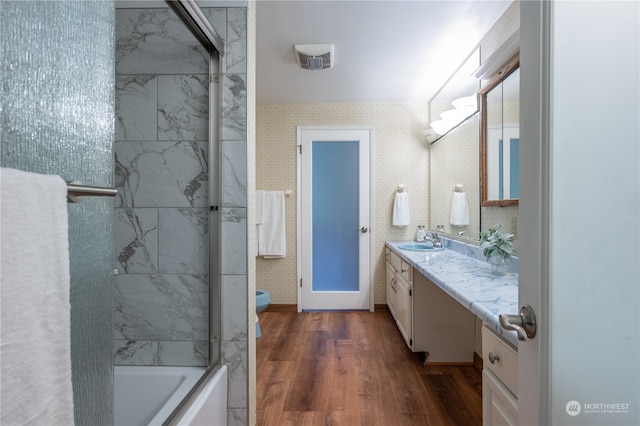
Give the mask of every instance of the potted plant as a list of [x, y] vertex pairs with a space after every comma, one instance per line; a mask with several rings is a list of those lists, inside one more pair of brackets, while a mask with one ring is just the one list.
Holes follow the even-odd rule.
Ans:
[[488, 262], [491, 266], [491, 273], [498, 275], [502, 275], [509, 271], [510, 266], [510, 262], [513, 250], [513, 244], [515, 240], [514, 234], [508, 233], [501, 230], [502, 225], [497, 224], [486, 232], [480, 232], [480, 247]]

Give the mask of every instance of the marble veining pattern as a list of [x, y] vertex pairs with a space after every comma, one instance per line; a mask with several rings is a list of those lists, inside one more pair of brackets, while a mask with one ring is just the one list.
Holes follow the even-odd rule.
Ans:
[[246, 59], [246, 44], [247, 33], [246, 16], [247, 12], [245, 8], [230, 8], [228, 11], [228, 18], [226, 44], [226, 59], [227, 73], [245, 73], [247, 68]]
[[133, 340], [114, 340], [114, 365], [157, 365], [158, 342], [141, 340], [137, 341]]
[[118, 188], [117, 207], [208, 207], [208, 144], [204, 142], [119, 142], [115, 144], [116, 166], [116, 186]]
[[225, 249], [221, 254], [221, 273], [224, 275], [246, 275], [247, 271], [247, 246], [246, 242], [247, 236], [247, 229], [246, 209], [242, 208], [222, 208], [221, 239], [221, 244]]
[[161, 9], [116, 9], [116, 73], [121, 74], [157, 74], [159, 70], [167, 74], [207, 74], [209, 55], [172, 10], [165, 8]]
[[227, 342], [236, 341], [246, 341], [248, 336], [247, 321], [247, 302], [246, 304], [247, 295], [246, 276], [240, 275], [222, 275], [222, 316], [223, 320], [222, 329], [222, 340]]
[[156, 209], [115, 209], [115, 225], [114, 242], [116, 257], [116, 265], [120, 273], [152, 273], [157, 272], [157, 251], [158, 225]]
[[201, 76], [197, 75], [160, 75], [158, 79], [158, 139], [172, 141], [189, 140], [207, 141], [208, 137], [208, 112], [209, 108], [208, 89], [208, 75]]
[[208, 341], [160, 341], [158, 344], [158, 365], [184, 366], [207, 366], [208, 360]]
[[222, 354], [229, 371], [228, 398], [228, 408], [245, 408], [247, 405], [247, 387], [246, 382], [248, 375], [248, 346], [246, 342], [223, 342], [222, 349]]
[[514, 274], [498, 276], [492, 274], [488, 263], [479, 260], [450, 249], [434, 252], [423, 252], [403, 250], [397, 247], [407, 241], [388, 241], [386, 244], [404, 259], [419, 272], [472, 312], [499, 334], [517, 347], [518, 343], [516, 333], [502, 329], [499, 324], [498, 314], [515, 314], [519, 313], [518, 300], [518, 275]]
[[116, 121], [115, 126], [115, 141], [131, 140], [140, 141], [157, 140], [158, 78], [152, 75], [123, 76], [117, 75], [116, 79], [115, 102]]
[[184, 275], [171, 275], [121, 274], [115, 276], [115, 303], [114, 338], [122, 340], [208, 340], [208, 280], [206, 276]]
[[223, 76], [222, 99], [222, 110], [223, 115], [222, 122], [222, 139], [227, 141], [232, 140], [238, 141], [242, 140], [246, 141], [247, 117], [247, 97], [246, 74], [229, 74]]
[[246, 141], [224, 141], [222, 144], [222, 152], [223, 158], [222, 162], [223, 176], [223, 199], [222, 203], [224, 207], [246, 207], [247, 193], [246, 187], [247, 185], [247, 167], [245, 159], [247, 154]]
[[209, 239], [208, 224], [209, 209], [205, 208], [160, 208], [158, 212], [159, 235], [158, 252], [158, 264], [159, 272], [169, 274], [208, 274]]

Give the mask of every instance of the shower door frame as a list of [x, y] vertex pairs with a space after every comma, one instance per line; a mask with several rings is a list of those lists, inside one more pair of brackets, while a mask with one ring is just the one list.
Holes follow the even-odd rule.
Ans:
[[221, 329], [222, 325], [221, 308], [221, 240], [220, 236], [221, 218], [220, 214], [222, 171], [220, 148], [222, 137], [222, 91], [220, 87], [221, 77], [225, 69], [224, 42], [207, 20], [194, 0], [166, 0], [167, 3], [181, 19], [185, 25], [210, 53], [209, 66], [209, 112], [208, 117], [209, 173], [208, 186], [209, 208], [208, 222], [209, 240], [209, 300], [208, 361], [207, 370], [166, 420], [164, 424], [174, 424], [183, 414], [218, 369], [221, 358]]

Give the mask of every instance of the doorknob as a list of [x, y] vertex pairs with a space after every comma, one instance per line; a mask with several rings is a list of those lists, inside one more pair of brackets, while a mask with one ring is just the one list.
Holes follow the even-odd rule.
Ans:
[[364, 227], [362, 227], [358, 230], [362, 233], [364, 233], [368, 232], [368, 228], [363, 226]]
[[516, 331], [519, 341], [525, 341], [536, 336], [536, 318], [532, 307], [527, 304], [521, 308], [519, 315], [505, 315], [503, 314], [499, 315], [499, 320], [501, 327], [507, 330], [511, 330]]

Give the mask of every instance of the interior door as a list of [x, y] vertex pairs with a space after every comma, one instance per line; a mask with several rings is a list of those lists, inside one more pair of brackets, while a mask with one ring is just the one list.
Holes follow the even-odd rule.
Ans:
[[298, 132], [299, 157], [298, 210], [299, 241], [298, 246], [299, 270], [299, 309], [370, 309], [370, 160], [371, 128], [317, 128], [299, 127]]
[[[638, 167], [640, 131], [637, 119], [640, 114], [640, 32], [639, 28], [640, 4], [636, 2], [521, 2], [521, 128], [520, 271], [519, 304], [531, 304], [538, 319], [537, 337], [518, 345], [518, 424], [607, 425], [640, 424], [640, 341], [639, 301], [640, 291], [640, 220], [640, 172]], [[616, 76], [587, 95], [583, 89], [609, 73], [611, 64], [616, 64]], [[606, 138], [599, 134], [588, 123], [617, 123], [607, 127]], [[593, 108], [615, 104], [620, 108]]]

